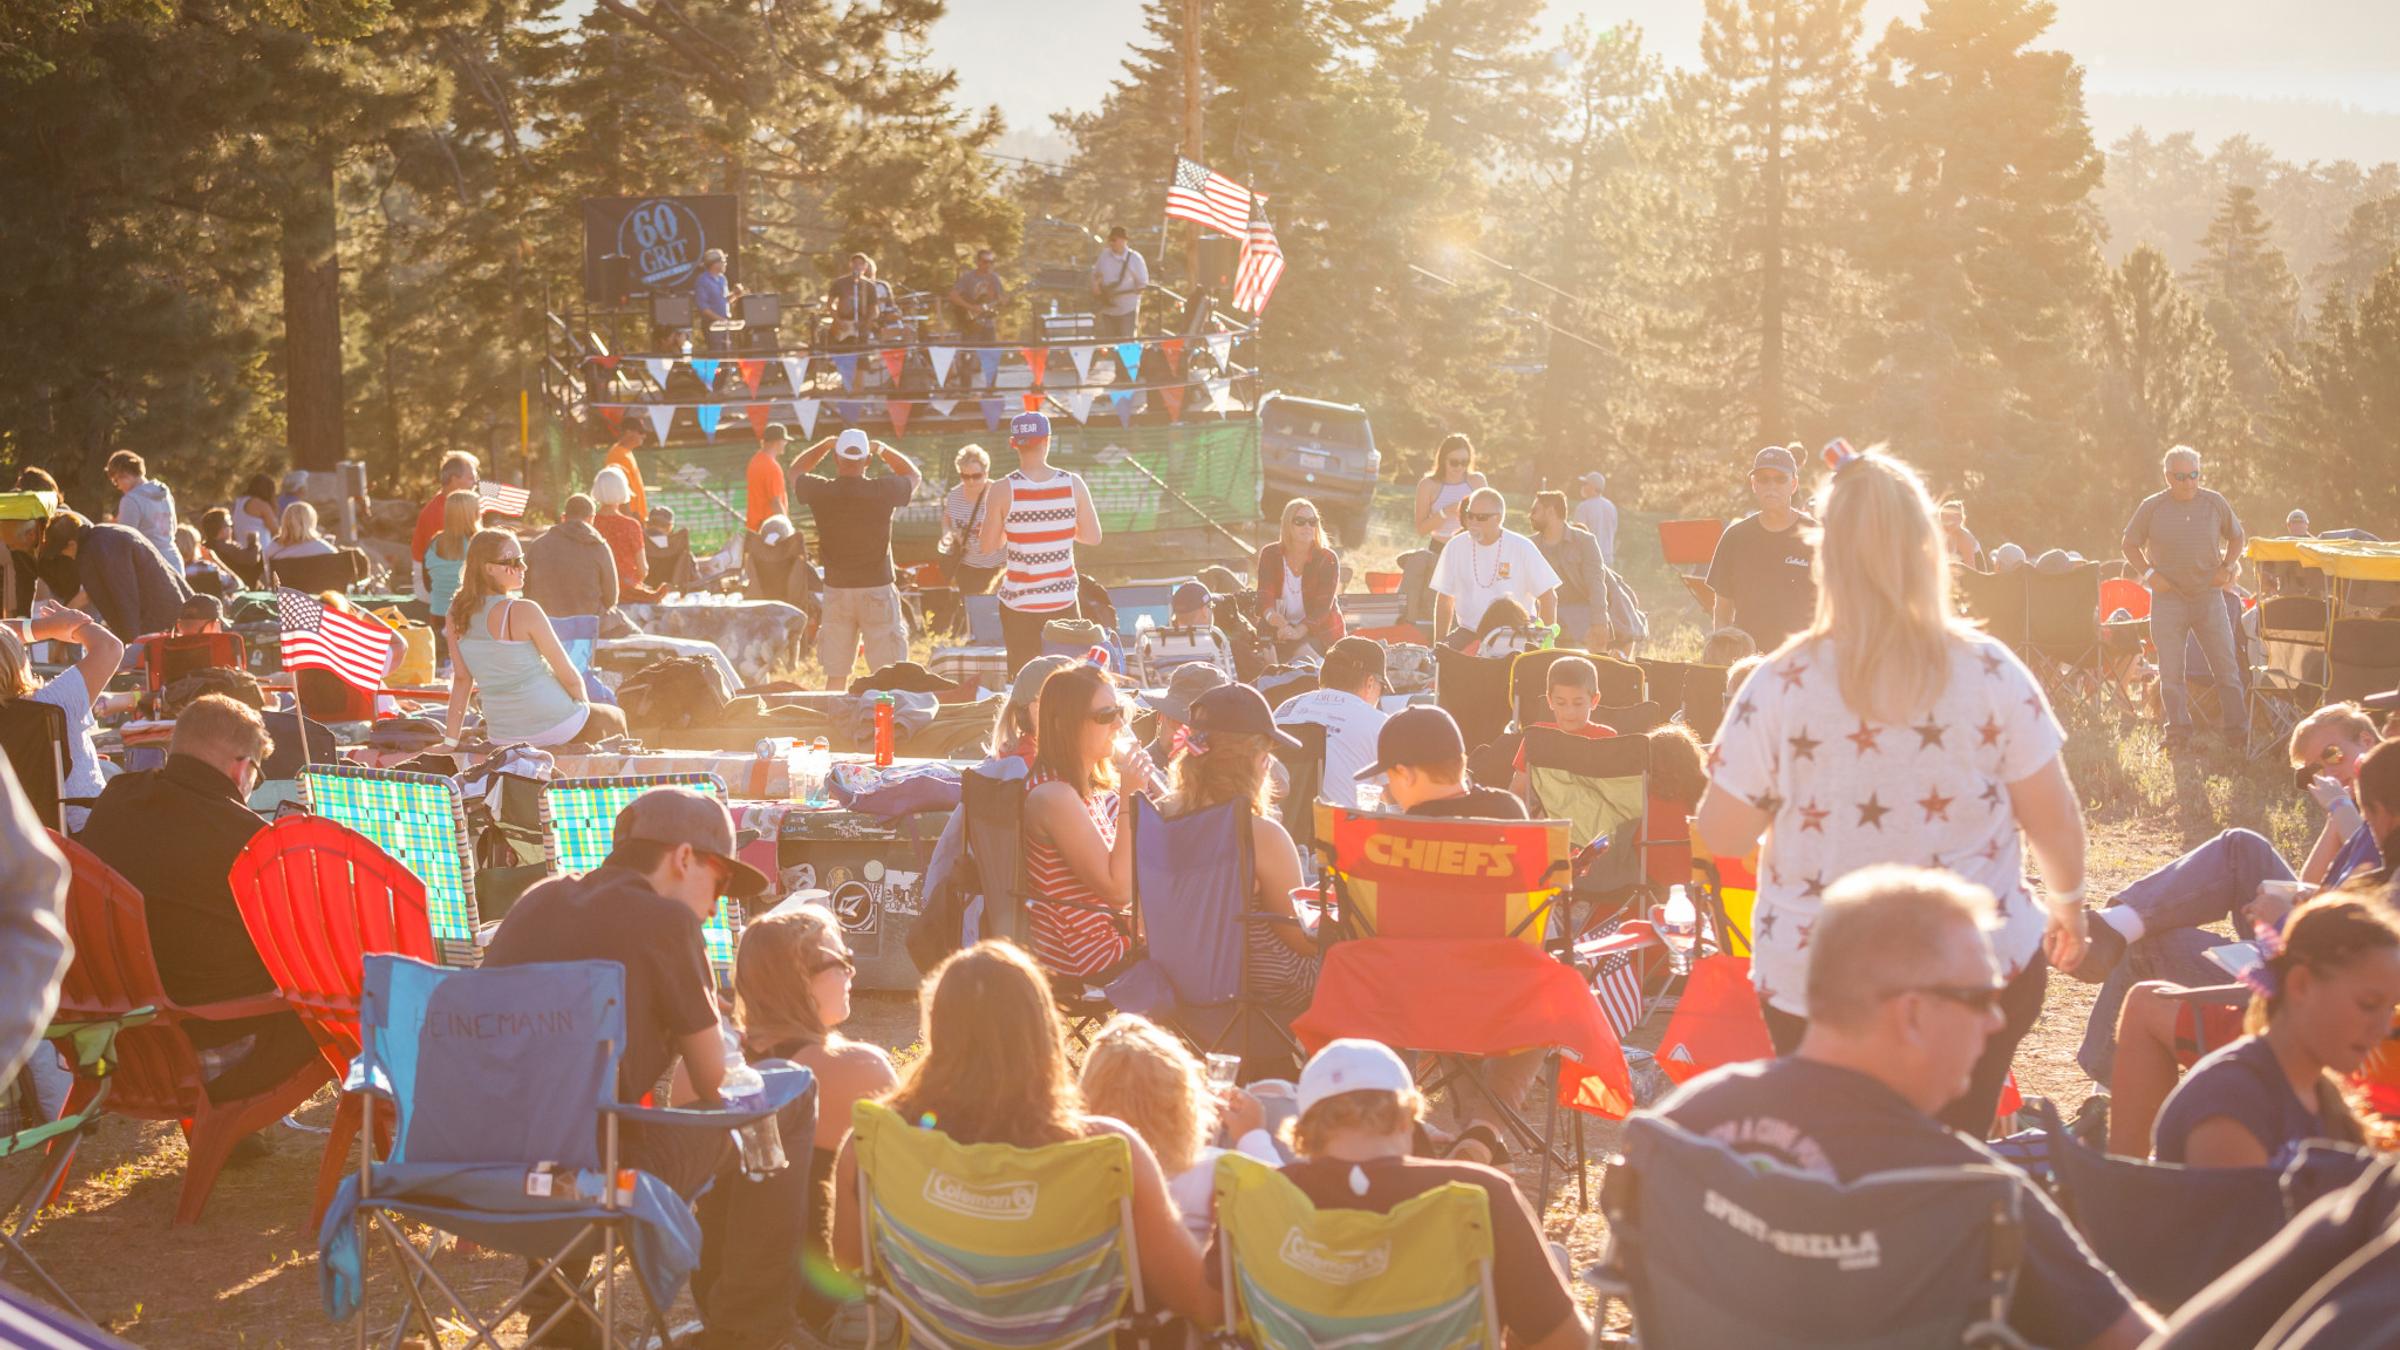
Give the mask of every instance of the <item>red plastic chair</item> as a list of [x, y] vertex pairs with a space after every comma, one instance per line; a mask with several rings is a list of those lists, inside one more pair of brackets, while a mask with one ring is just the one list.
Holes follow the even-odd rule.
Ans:
[[2125, 610], [2131, 619], [2139, 620], [2151, 617], [2152, 593], [2137, 580], [2121, 577], [2103, 580], [2100, 585], [2098, 605], [2099, 616], [2105, 621], [2119, 609]]
[[[120, 1060], [112, 1076], [107, 1110], [130, 1118], [178, 1121], [187, 1140], [188, 1162], [175, 1220], [178, 1225], [197, 1221], [232, 1146], [302, 1105], [333, 1074], [322, 1059], [308, 1063], [266, 1092], [234, 1102], [213, 1103], [204, 1089], [201, 1062], [185, 1027], [191, 1021], [235, 1021], [289, 1010], [279, 993], [193, 1006], [179, 1004], [165, 990], [154, 959], [143, 897], [130, 883], [82, 845], [53, 833], [52, 840], [72, 866], [66, 920], [75, 955], [61, 987], [58, 1018], [67, 1021], [115, 1019], [147, 1005], [157, 1009], [154, 1022], [126, 1030], [116, 1041]], [[100, 1079], [79, 1074], [67, 1097], [66, 1112], [78, 1111], [99, 1091]], [[64, 1189], [65, 1169], [52, 1198]]]
[[1727, 526], [1721, 518], [1660, 521], [1657, 526], [1665, 561], [1671, 567], [1690, 567], [1706, 565], [1712, 560], [1717, 543]]
[[[289, 815], [260, 830], [233, 863], [229, 880], [246, 927], [283, 999], [306, 1023], [336, 1081], [343, 1080], [360, 1045], [359, 1001], [365, 953], [391, 953], [437, 962], [423, 883], [373, 842], [331, 819]], [[360, 1098], [347, 1092], [341, 1098], [322, 1159], [311, 1226], [319, 1222], [345, 1172], [360, 1125]]]

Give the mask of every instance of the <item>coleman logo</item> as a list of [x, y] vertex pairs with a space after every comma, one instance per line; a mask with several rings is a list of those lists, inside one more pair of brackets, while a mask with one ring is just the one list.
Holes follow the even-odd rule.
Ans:
[[1833, 1262], [1842, 1271], [1880, 1268], [1879, 1242], [1872, 1229], [1852, 1234], [1796, 1233], [1773, 1229], [1764, 1219], [1746, 1210], [1712, 1189], [1704, 1196], [1704, 1212], [1747, 1237], [1771, 1247], [1784, 1256]]
[[1364, 856], [1372, 863], [1406, 870], [1464, 877], [1497, 878], [1514, 875], [1516, 846], [1508, 843], [1479, 843], [1460, 840], [1397, 837], [1378, 833], [1365, 841]]
[[928, 1173], [923, 1198], [937, 1207], [969, 1217], [1003, 1221], [1024, 1221], [1034, 1217], [1039, 1183], [1027, 1181], [978, 1186], [937, 1170]]
[[1387, 1273], [1390, 1252], [1388, 1243], [1364, 1250], [1335, 1250], [1311, 1239], [1296, 1227], [1287, 1231], [1278, 1253], [1279, 1259], [1289, 1267], [1312, 1279], [1328, 1284], [1347, 1285], [1377, 1278]]

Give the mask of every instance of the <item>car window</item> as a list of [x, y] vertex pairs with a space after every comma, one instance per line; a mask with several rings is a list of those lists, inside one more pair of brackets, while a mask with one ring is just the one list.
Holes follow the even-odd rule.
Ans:
[[1362, 416], [1277, 403], [1270, 406], [1263, 419], [1263, 430], [1268, 436], [1309, 441], [1325, 447], [1360, 450], [1372, 448], [1367, 421]]

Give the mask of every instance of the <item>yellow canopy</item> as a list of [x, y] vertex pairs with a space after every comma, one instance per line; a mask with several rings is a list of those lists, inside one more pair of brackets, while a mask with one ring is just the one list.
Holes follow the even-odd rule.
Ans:
[[2252, 538], [2246, 542], [2245, 557], [2256, 562], [2294, 562], [2317, 569], [2334, 578], [2358, 581], [2400, 581], [2400, 543], [2302, 537]]
[[2299, 547], [2314, 540], [2303, 537], [2254, 537], [2246, 540], [2245, 557], [2254, 562], [2301, 562]]
[[0, 492], [0, 521], [21, 520], [44, 520], [56, 513], [58, 502], [56, 494], [39, 491]]

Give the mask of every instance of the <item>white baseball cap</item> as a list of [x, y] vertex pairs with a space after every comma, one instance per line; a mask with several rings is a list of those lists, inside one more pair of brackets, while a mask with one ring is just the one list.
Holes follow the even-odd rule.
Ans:
[[1397, 1054], [1383, 1043], [1369, 1039], [1347, 1038], [1330, 1042], [1309, 1059], [1300, 1076], [1297, 1089], [1298, 1108], [1303, 1113], [1330, 1097], [1358, 1091], [1382, 1091], [1400, 1094], [1413, 1087], [1414, 1076]]
[[870, 443], [867, 434], [861, 429], [853, 427], [844, 429], [837, 438], [835, 449], [836, 456], [843, 459], [858, 460], [867, 458], [870, 452]]

